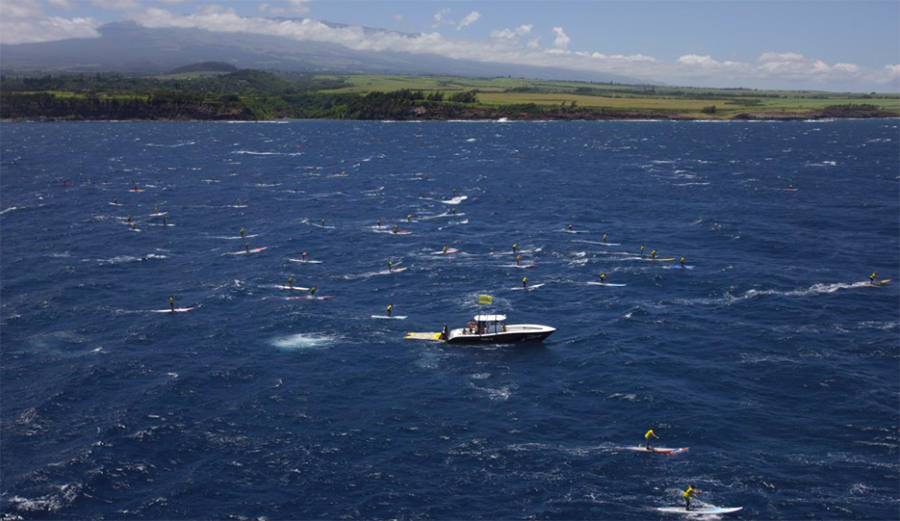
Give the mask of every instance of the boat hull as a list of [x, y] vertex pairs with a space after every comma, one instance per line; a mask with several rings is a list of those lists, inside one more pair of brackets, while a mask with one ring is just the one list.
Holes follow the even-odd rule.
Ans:
[[504, 344], [530, 342], [541, 342], [554, 332], [556, 328], [538, 325], [529, 325], [509, 325], [506, 331], [487, 332], [482, 334], [470, 333], [463, 329], [456, 329], [451, 331], [449, 337], [446, 342], [450, 344]]

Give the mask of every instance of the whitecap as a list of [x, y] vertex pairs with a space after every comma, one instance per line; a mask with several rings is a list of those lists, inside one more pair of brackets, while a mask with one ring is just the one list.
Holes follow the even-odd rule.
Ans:
[[298, 333], [296, 334], [279, 337], [274, 338], [270, 340], [270, 344], [275, 347], [282, 349], [288, 349], [292, 350], [301, 349], [320, 349], [332, 346], [336, 339], [334, 336], [327, 335]]

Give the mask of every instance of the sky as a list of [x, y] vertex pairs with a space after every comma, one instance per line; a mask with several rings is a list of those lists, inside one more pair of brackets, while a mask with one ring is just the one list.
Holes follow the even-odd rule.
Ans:
[[[109, 22], [130, 20], [147, 27], [177, 27], [203, 29], [225, 33], [242, 32], [279, 35], [299, 41], [328, 41], [359, 50], [404, 52], [415, 54], [435, 53], [448, 57], [495, 63], [513, 63], [615, 73], [649, 81], [688, 86], [805, 89], [900, 92], [900, 3], [896, 0], [870, 1], [732, 0], [592, 1], [542, 0], [444, 1], [326, 0], [0, 0], [0, 43], [13, 44], [100, 36], [96, 29]], [[346, 24], [350, 27], [328, 27], [319, 21]], [[363, 31], [361, 27], [387, 29], [382, 32]]]

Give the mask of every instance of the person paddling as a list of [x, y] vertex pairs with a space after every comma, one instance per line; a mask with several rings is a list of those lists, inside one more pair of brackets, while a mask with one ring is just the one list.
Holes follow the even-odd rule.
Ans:
[[291, 289], [293, 289], [293, 280], [294, 280], [292, 276], [289, 276], [288, 281], [288, 287]]
[[398, 225], [394, 225], [392, 231], [392, 233], [397, 234], [399, 230], [399, 229]]
[[250, 253], [249, 244], [250, 243], [245, 243], [245, 251], [248, 255]]
[[170, 296], [169, 302], [171, 311], [174, 312], [175, 310], [175, 304], [174, 297], [172, 296]]
[[655, 249], [651, 251], [651, 258], [652, 260], [656, 260], [657, 252]]
[[690, 502], [692, 497], [697, 493], [702, 492], [695, 488], [694, 484], [690, 484], [683, 494], [685, 501], [686, 510], [689, 511], [691, 510]]
[[607, 242], [607, 235], [608, 234], [604, 233], [602, 238], [602, 242], [605, 243]]
[[645, 248], [644, 245], [641, 245], [640, 250], [640, 254], [642, 257], [645, 256], [644, 251]]
[[391, 304], [387, 306], [386, 311], [388, 317], [391, 317], [392, 311], [392, 304]]
[[311, 296], [314, 296], [317, 290], [317, 288], [316, 286], [312, 286], [310, 289], [310, 292]]
[[870, 284], [876, 285], [877, 272], [873, 272], [869, 277], [870, 281]]
[[245, 237], [245, 229], [242, 227], [239, 232], [242, 239], [246, 238]]
[[516, 255], [515, 261], [515, 265], [518, 266], [519, 266], [520, 261], [521, 257], [521, 255]]
[[645, 438], [646, 442], [645, 446], [646, 450], [651, 451], [652, 453], [653, 449], [651, 447], [651, 437], [656, 439], [660, 439], [659, 438], [655, 433], [653, 429], [649, 429], [645, 434]]
[[389, 273], [392, 273], [393, 262], [390, 260], [389, 259], [388, 265]]
[[601, 284], [605, 284], [605, 273], [601, 273], [600, 276], [600, 282]]
[[522, 280], [523, 290], [527, 290], [527, 277], [523, 277]]
[[685, 268], [685, 257], [682, 256], [680, 259], [680, 264], [681, 268]]
[[302, 261], [306, 261], [307, 253], [308, 252], [302, 252], [301, 255], [301, 259]]
[[516, 254], [517, 252], [518, 247], [517, 244], [513, 244], [512, 247], [513, 254]]

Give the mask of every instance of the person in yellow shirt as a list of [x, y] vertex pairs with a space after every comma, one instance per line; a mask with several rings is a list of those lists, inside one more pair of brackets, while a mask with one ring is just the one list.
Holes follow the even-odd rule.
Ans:
[[691, 511], [690, 501], [694, 494], [701, 492], [695, 488], [694, 484], [690, 484], [683, 494], [685, 501], [687, 511]]
[[646, 446], [645, 444], [647, 450], [650, 451], [654, 451], [651, 447], [651, 437], [654, 438], [659, 439], [659, 438], [654, 432], [652, 428], [645, 433]]

